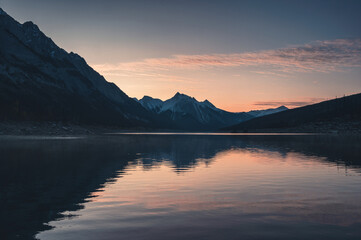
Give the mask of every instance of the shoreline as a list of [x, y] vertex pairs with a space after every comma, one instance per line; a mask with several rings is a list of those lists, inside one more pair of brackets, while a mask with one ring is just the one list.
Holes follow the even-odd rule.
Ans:
[[134, 128], [127, 128], [129, 129], [111, 126], [89, 125], [81, 125], [58, 122], [0, 122], [0, 136], [52, 136], [67, 137], [98, 136], [124, 134], [133, 134], [142, 133], [147, 134], [156, 133], [160, 134], [169, 133], [180, 134], [184, 133], [195, 134], [195, 133], [200, 134], [242, 134], [246, 135], [266, 133], [267, 134], [278, 134], [282, 135], [287, 133], [292, 134], [313, 134], [336, 135], [361, 135], [361, 128], [358, 127], [360, 123], [355, 124], [345, 123], [334, 125], [336, 124], [311, 124], [293, 128], [263, 129], [244, 130], [234, 131], [187, 131], [168, 129], [156, 129]]
[[116, 129], [108, 127], [99, 126], [83, 125], [79, 125], [67, 123], [55, 122], [0, 122], [0, 136], [83, 136], [100, 135], [107, 131]]
[[257, 133], [261, 132], [266, 133], [272, 132], [285, 133], [317, 133], [322, 134], [345, 135], [361, 135], [361, 121], [357, 121], [343, 122], [331, 121], [333, 122], [318, 122], [303, 124], [299, 126], [295, 127], [275, 128], [253, 129], [233, 129], [235, 130], [227, 129], [230, 131], [236, 133], [244, 133], [248, 132]]

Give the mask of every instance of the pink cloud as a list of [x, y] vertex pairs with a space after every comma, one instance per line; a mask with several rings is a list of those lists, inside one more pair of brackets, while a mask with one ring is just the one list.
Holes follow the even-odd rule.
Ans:
[[195, 70], [204, 68], [225, 67], [253, 66], [258, 67], [269, 67], [268, 72], [288, 73], [297, 72], [324, 72], [341, 71], [346, 68], [361, 67], [361, 39], [340, 39], [329, 41], [318, 41], [310, 44], [273, 50], [269, 50], [254, 52], [227, 54], [186, 55], [177, 55], [167, 58], [155, 58], [145, 59], [141, 61], [120, 63], [115, 65], [109, 64], [95, 65], [94, 68], [104, 74], [119, 72], [134, 72], [165, 71], [176, 69], [184, 69]]

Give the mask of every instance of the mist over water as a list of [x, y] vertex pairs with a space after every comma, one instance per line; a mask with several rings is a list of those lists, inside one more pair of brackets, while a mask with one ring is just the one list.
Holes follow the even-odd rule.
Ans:
[[1, 236], [8, 238], [70, 239], [269, 239], [361, 239], [361, 142], [359, 137], [321, 136], [256, 136], [188, 135], [141, 135], [114, 135], [102, 137], [68, 138], [0, 138], [0, 210]]

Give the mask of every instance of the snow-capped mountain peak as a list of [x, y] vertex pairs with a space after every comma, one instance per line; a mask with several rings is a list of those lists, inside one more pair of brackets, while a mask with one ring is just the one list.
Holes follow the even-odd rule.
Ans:
[[202, 106], [211, 108], [217, 110], [221, 110], [217, 108], [213, 105], [213, 104], [206, 99], [205, 101], [201, 102]]
[[199, 102], [193, 97], [188, 96], [188, 95], [177, 92], [172, 98], [165, 101], [164, 102], [160, 111], [161, 112], [169, 111], [174, 112], [184, 112], [185, 110], [185, 108], [192, 106], [192, 108], [196, 108], [200, 106], [200, 102]]
[[143, 98], [138, 101], [141, 105], [147, 109], [157, 113], [159, 113], [160, 110], [164, 102], [162, 100], [150, 97], [151, 96], [144, 96]]
[[191, 97], [185, 94], [177, 92], [171, 99], [182, 100], [187, 100], [191, 101], [194, 100], [192, 101], [196, 100], [195, 101], [197, 100], [193, 97]]
[[209, 100], [199, 101], [193, 97], [187, 95], [179, 92], [177, 92], [173, 97], [165, 101], [146, 96], [139, 100], [143, 107], [160, 115], [165, 118], [169, 118], [174, 121], [177, 122], [180, 127], [188, 128], [198, 128], [211, 129], [220, 128], [223, 126], [227, 126], [239, 123], [253, 118], [274, 113], [288, 109], [284, 106], [274, 109], [259, 110], [247, 112], [233, 113], [215, 107]]
[[147, 109], [161, 115], [162, 117], [170, 119], [178, 124], [180, 128], [191, 129], [215, 129], [222, 126], [226, 126], [237, 123], [249, 118], [249, 115], [242, 113], [230, 113], [217, 108], [209, 101], [205, 100], [201, 102], [193, 97], [177, 92], [173, 97], [165, 101], [159, 99], [155, 99], [145, 95], [139, 102]]

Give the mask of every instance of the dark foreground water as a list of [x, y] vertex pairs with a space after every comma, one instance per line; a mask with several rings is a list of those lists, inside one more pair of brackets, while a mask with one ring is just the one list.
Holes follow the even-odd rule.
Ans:
[[147, 240], [206, 239], [353, 239], [361, 239], [361, 142], [359, 137], [319, 136], [228, 136], [206, 135], [116, 135], [104, 137], [69, 138], [0, 138], [0, 239], [74, 239], [78, 240], [107, 239]]

